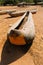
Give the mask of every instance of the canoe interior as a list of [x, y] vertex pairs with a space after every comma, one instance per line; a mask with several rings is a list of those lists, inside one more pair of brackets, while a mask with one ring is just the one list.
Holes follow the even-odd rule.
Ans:
[[27, 12], [27, 14], [18, 26], [18, 27], [15, 28], [17, 29], [22, 29], [24, 24], [25, 24], [28, 18], [29, 12]]

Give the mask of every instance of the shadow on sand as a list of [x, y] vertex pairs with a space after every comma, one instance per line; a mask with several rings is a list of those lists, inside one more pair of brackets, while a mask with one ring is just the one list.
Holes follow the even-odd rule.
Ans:
[[5, 19], [16, 18], [14, 17], [6, 17]]
[[16, 18], [21, 16], [8, 16], [10, 17], [6, 17], [5, 19]]
[[23, 46], [17, 46], [10, 43], [6, 40], [5, 45], [4, 44], [1, 56], [1, 60], [0, 65], [7, 65], [13, 62], [14, 61], [15, 61], [21, 57], [28, 51], [32, 44], [32, 42], [30, 42], [30, 43]]

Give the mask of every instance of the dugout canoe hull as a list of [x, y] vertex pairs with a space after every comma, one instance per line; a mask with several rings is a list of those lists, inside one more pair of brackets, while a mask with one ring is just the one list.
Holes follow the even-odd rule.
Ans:
[[[27, 44], [34, 39], [35, 35], [35, 28], [32, 16], [32, 13], [30, 12], [29, 11], [28, 18], [25, 24], [24, 24], [22, 29], [16, 29], [15, 25], [12, 26], [13, 28], [12, 27], [8, 33], [8, 36], [7, 36], [10, 42], [11, 43], [17, 45], [23, 45]], [[22, 21], [23, 23], [23, 19], [22, 17]], [[25, 16], [24, 17], [25, 19]], [[19, 22], [20, 22], [20, 21], [19, 20]]]
[[17, 11], [15, 10], [1, 10], [0, 13], [0, 15], [8, 14], [9, 13]]
[[[12, 17], [16, 17], [21, 16], [26, 12], [28, 12], [28, 10], [24, 11], [19, 11], [7, 13]], [[36, 10], [31, 10], [31, 13], [34, 14], [38, 11]]]

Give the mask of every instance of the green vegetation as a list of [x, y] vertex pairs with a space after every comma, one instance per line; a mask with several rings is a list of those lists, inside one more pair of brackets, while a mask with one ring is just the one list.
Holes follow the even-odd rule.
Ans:
[[34, 0], [34, 3], [37, 4], [38, 0]]
[[33, 3], [33, 0], [26, 0], [26, 2]]
[[38, 3], [36, 2], [42, 1], [43, 1], [43, 0], [0, 0], [0, 5], [12, 4], [14, 5], [21, 2], [33, 3], [33, 1], [36, 5]]
[[6, 0], [0, 0], [0, 5], [3, 5], [5, 1]]

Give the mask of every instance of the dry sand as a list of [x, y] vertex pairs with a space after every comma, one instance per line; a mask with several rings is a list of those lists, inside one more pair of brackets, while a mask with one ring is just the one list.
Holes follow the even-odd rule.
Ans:
[[29, 46], [31, 45], [27, 46], [29, 45], [21, 46], [16, 46], [9, 43], [8, 43], [7, 39], [7, 35], [8, 29], [9, 29], [12, 24], [13, 26], [13, 23], [17, 22], [18, 19], [20, 19], [20, 17], [17, 17], [11, 18], [8, 14], [4, 15], [0, 15], [0, 65], [43, 65], [43, 7], [41, 6], [31, 6], [23, 7], [11, 6], [7, 6], [3, 7], [4, 6], [0, 7], [0, 10], [5, 10], [9, 9], [9, 10], [13, 9], [20, 10], [28, 10], [29, 8], [29, 10], [33, 9], [37, 9], [38, 10], [36, 14], [33, 14], [34, 23], [35, 25], [36, 35], [34, 41], [33, 41], [31, 46], [29, 50]]

